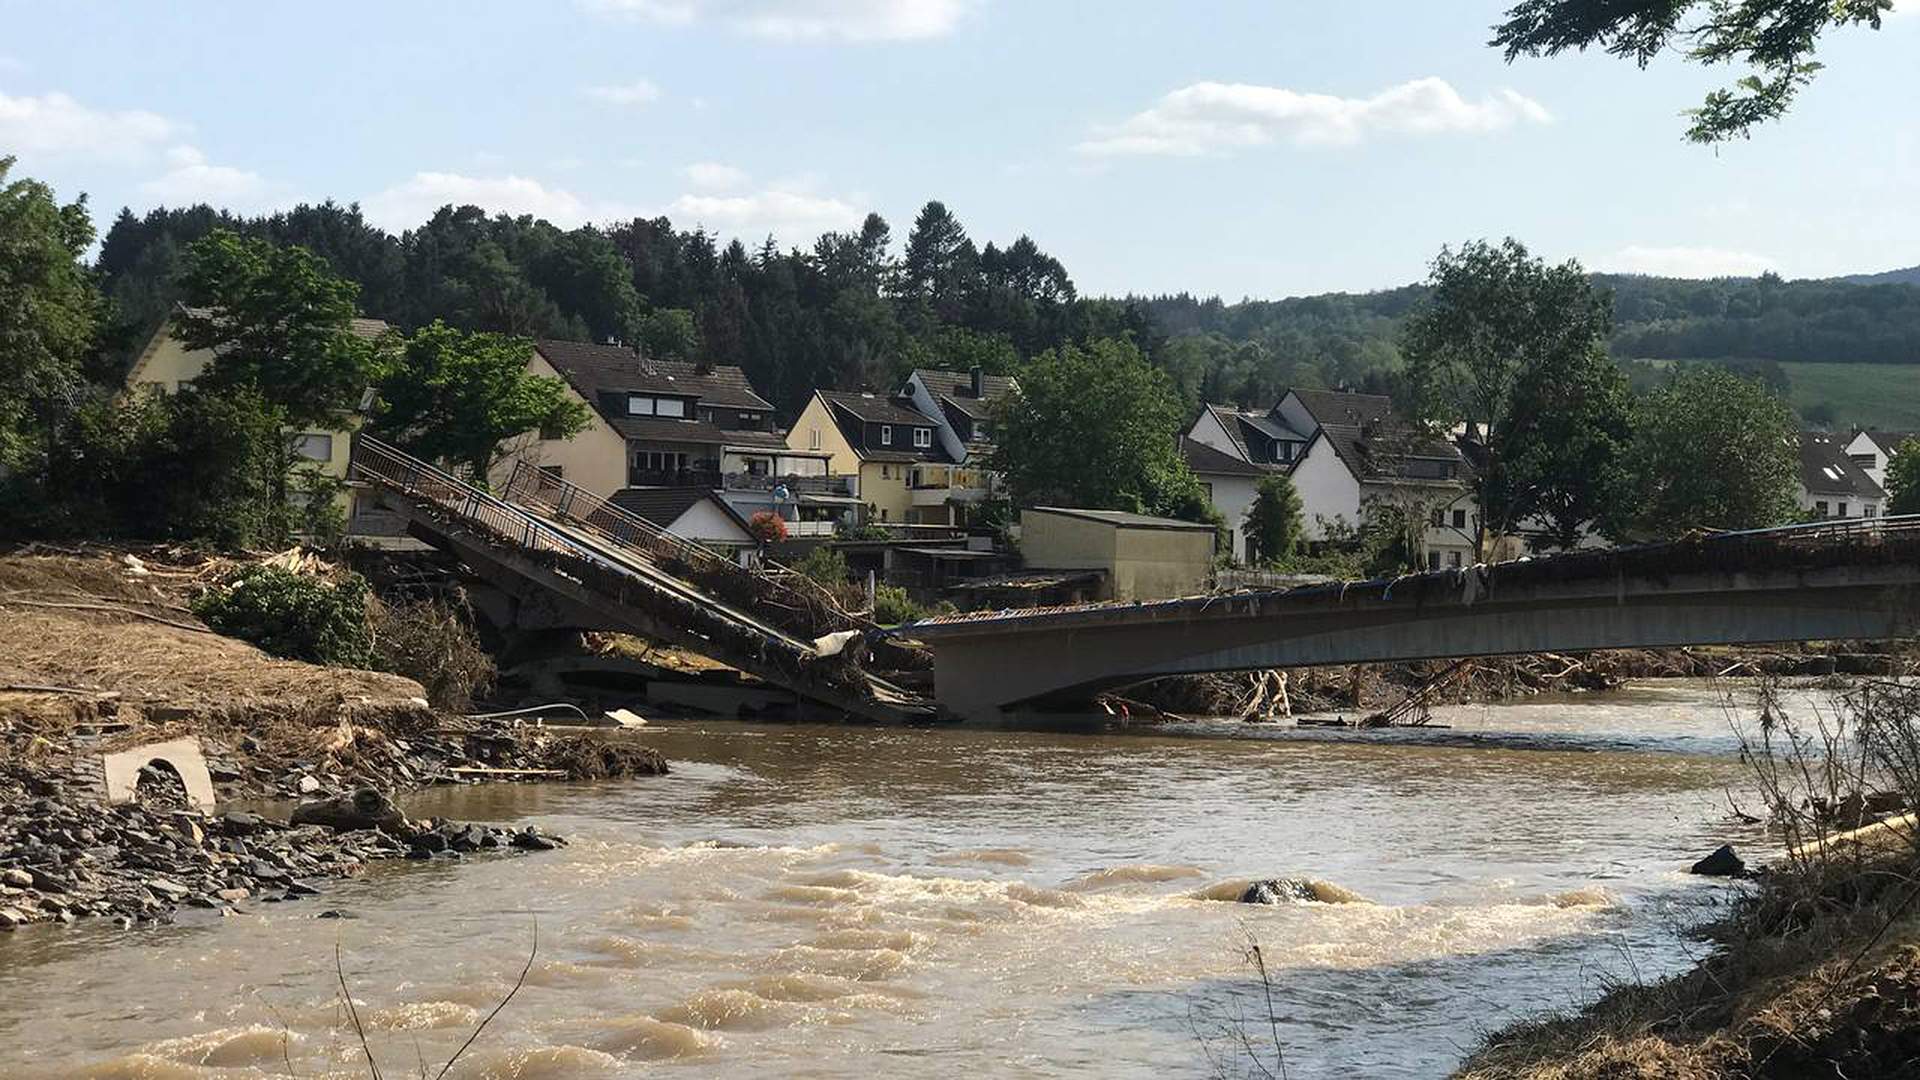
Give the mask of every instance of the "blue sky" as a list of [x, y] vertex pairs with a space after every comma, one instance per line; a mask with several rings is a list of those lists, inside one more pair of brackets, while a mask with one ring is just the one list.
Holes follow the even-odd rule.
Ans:
[[1601, 55], [1507, 64], [1483, 43], [1508, 0], [1379, 0], [1371, 5], [1272, 0], [1172, 4], [1109, 0], [402, 0], [321, 5], [0, 0], [0, 149], [65, 195], [88, 191], [102, 226], [117, 209], [204, 200], [251, 212], [333, 196], [397, 232], [449, 201], [538, 214], [564, 225], [660, 213], [754, 242], [772, 231], [785, 247], [879, 210], [901, 239], [925, 199], [944, 199], [979, 243], [1027, 234], [1064, 261], [1084, 293], [1178, 291], [1264, 298], [1415, 281], [1443, 243], [1513, 234], [1549, 258], [1578, 257], [1594, 268], [1703, 275], [1772, 269], [1795, 278], [1920, 264], [1920, 17], [1904, 11], [1877, 33], [1851, 29], [1821, 47], [1826, 70], [1787, 120], [1715, 151], [1685, 144], [1681, 111], [1741, 72], [1663, 62], [1644, 72]]

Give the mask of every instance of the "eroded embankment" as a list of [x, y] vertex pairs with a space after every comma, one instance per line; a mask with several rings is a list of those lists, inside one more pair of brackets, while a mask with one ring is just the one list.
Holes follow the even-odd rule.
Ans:
[[186, 607], [194, 591], [232, 568], [233, 561], [153, 551], [144, 558], [118, 554], [14, 554], [0, 560], [0, 927], [101, 914], [132, 920], [166, 919], [179, 906], [222, 907], [249, 897], [294, 898], [313, 893], [313, 880], [357, 873], [370, 861], [388, 857], [441, 857], [552, 846], [547, 837], [440, 821], [412, 822], [392, 813], [382, 828], [293, 826], [251, 814], [212, 816], [194, 803], [176, 766], [152, 761], [139, 770], [129, 805], [110, 806], [103, 756], [185, 738], [201, 753], [218, 800], [337, 796], [491, 778], [604, 776], [666, 771], [659, 753], [634, 742], [449, 716], [430, 709], [420, 683], [396, 675], [274, 659], [250, 645], [210, 632]]

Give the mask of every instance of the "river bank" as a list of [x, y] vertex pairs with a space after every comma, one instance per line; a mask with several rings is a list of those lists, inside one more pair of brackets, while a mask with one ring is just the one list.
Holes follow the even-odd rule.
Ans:
[[[153, 551], [18, 554], [0, 559], [0, 607], [8, 632], [0, 637], [0, 929], [104, 915], [125, 925], [168, 921], [185, 906], [232, 911], [245, 900], [281, 902], [315, 894], [327, 879], [352, 877], [382, 858], [440, 858], [553, 849], [558, 839], [441, 819], [414, 822], [392, 812], [327, 824], [302, 824], [294, 799], [317, 803], [365, 792], [395, 794], [441, 785], [517, 779], [572, 779], [665, 773], [665, 758], [636, 738], [449, 714], [431, 707], [421, 683], [397, 675], [273, 659], [251, 645], [210, 632], [187, 608], [193, 591], [231, 568], [234, 561]], [[185, 744], [188, 755], [136, 761], [127, 802], [116, 805], [105, 776], [108, 756]], [[205, 796], [249, 811], [219, 814], [190, 796], [189, 773], [204, 767]]]

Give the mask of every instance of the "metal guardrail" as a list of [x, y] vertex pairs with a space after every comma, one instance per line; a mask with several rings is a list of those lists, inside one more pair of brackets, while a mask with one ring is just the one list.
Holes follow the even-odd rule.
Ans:
[[529, 549], [558, 552], [602, 562], [594, 553], [524, 509], [489, 494], [443, 470], [370, 437], [360, 434], [353, 441], [350, 471], [382, 483], [406, 495], [424, 499], [461, 518], [473, 521]]

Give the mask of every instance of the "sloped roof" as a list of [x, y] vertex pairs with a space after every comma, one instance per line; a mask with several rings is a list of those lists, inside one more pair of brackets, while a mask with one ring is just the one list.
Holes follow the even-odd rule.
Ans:
[[1213, 531], [1214, 525], [1121, 511], [1041, 506], [1036, 506], [1022, 513], [1035, 512], [1053, 514], [1101, 523], [1118, 528], [1160, 529], [1169, 530], [1198, 530]]
[[1885, 455], [1892, 456], [1903, 443], [1910, 439], [1920, 438], [1920, 431], [1906, 431], [1871, 429], [1866, 429], [1861, 433], [1868, 436]]
[[620, 412], [622, 397], [612, 394], [604, 394], [594, 403], [610, 427], [630, 440], [671, 443], [676, 442], [717, 445], [729, 441], [737, 432], [724, 431], [711, 423], [696, 420], [624, 415]]
[[935, 426], [935, 420], [908, 404], [904, 404], [898, 400], [871, 393], [848, 391], [820, 390], [819, 395], [828, 403], [865, 422], [914, 426]]
[[614, 504], [663, 528], [670, 529], [673, 523], [704, 501], [710, 501], [718, 507], [744, 531], [749, 525], [734, 508], [707, 487], [662, 487], [657, 488], [626, 488], [614, 493], [610, 499]]
[[703, 373], [695, 363], [644, 358], [625, 346], [551, 340], [536, 341], [536, 350], [586, 399], [605, 414], [602, 395], [633, 392], [668, 394], [699, 398], [702, 404], [770, 412], [774, 406], [755, 392], [742, 370], [734, 366], [714, 366]]
[[1259, 476], [1270, 470], [1183, 435], [1180, 440], [1180, 451], [1192, 472], [1201, 475], [1216, 475]]
[[1321, 426], [1342, 425], [1361, 426], [1393, 418], [1395, 407], [1388, 396], [1323, 390], [1308, 390], [1295, 388], [1290, 391]]
[[1840, 437], [1825, 432], [1802, 432], [1799, 438], [1799, 473], [1801, 485], [1811, 494], [1838, 497], [1849, 497], [1872, 500], [1884, 498], [1886, 493], [1846, 453]]
[[976, 398], [972, 392], [972, 376], [970, 371], [957, 371], [945, 369], [915, 369], [910, 376], [918, 379], [935, 399], [976, 420], [990, 417], [992, 403], [1017, 388], [1017, 380], [1010, 376], [982, 375], [982, 395]]

